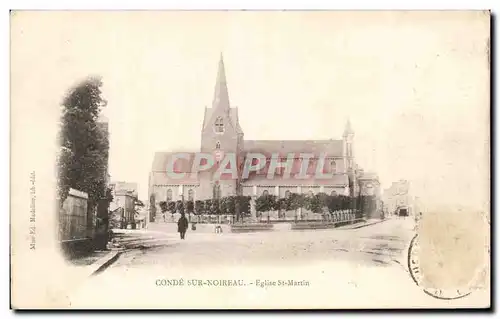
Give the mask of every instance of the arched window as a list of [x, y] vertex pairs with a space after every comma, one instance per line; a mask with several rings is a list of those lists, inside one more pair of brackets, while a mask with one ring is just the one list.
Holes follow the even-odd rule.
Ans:
[[313, 197], [314, 195], [314, 193], [311, 189], [308, 194], [309, 197]]
[[167, 199], [165, 200], [170, 201], [172, 200], [172, 191], [173, 190], [169, 189], [167, 191]]
[[189, 189], [188, 192], [188, 201], [193, 201], [194, 197], [194, 191], [191, 189]]
[[331, 194], [331, 196], [337, 196], [337, 192], [336, 191], [332, 191]]
[[335, 160], [332, 160], [330, 163], [330, 169], [332, 174], [335, 174], [336, 172], [336, 164]]
[[289, 198], [291, 195], [291, 193], [288, 189], [285, 193], [285, 198]]
[[266, 190], [264, 190], [262, 194], [262, 196], [268, 196], [269, 194], [270, 193]]
[[219, 141], [217, 141], [216, 146], [215, 148], [218, 149], [220, 149], [221, 145]]
[[224, 131], [224, 125], [222, 117], [217, 117], [217, 118], [215, 122], [215, 132], [218, 133], [223, 133]]

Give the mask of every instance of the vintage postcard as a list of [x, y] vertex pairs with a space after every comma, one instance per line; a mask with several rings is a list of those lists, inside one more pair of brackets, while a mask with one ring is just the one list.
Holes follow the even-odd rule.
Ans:
[[351, 309], [490, 308], [490, 11], [35, 11], [11, 11], [11, 306], [16, 309]]

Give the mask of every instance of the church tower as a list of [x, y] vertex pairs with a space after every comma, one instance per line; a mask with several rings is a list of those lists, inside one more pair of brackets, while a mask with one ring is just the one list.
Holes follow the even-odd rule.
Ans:
[[350, 196], [356, 196], [359, 191], [358, 189], [356, 177], [356, 169], [354, 159], [353, 148], [354, 132], [351, 125], [349, 118], [346, 123], [343, 135], [343, 150], [344, 166], [349, 179], [349, 190]]
[[354, 132], [351, 125], [350, 120], [347, 120], [343, 135], [343, 156], [345, 160], [345, 165], [347, 172], [354, 170], [354, 163], [353, 146]]
[[[211, 108], [205, 108], [201, 140], [201, 152], [206, 153], [211, 153], [220, 164], [224, 163], [224, 158], [230, 156], [234, 156], [237, 160], [243, 147], [243, 132], [239, 124], [238, 113], [238, 109], [231, 107], [228, 90], [224, 62], [222, 54], [219, 61], [213, 99]], [[236, 189], [236, 180], [226, 178], [219, 180], [213, 174], [203, 173], [200, 176], [200, 186], [205, 194], [220, 186], [220, 190], [212, 192], [218, 195], [223, 196], [235, 195]]]

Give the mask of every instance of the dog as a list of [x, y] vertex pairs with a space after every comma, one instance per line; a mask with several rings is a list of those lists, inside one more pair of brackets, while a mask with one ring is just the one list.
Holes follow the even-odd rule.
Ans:
[[223, 233], [222, 227], [219, 225], [217, 226], [215, 226], [215, 232], [216, 234], [221, 233]]

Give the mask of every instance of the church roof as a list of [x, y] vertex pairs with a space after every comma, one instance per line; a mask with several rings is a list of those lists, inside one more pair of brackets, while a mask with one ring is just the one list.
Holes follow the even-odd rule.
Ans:
[[244, 140], [244, 150], [247, 152], [260, 153], [268, 155], [277, 152], [281, 154], [296, 153], [311, 153], [319, 156], [321, 153], [325, 153], [329, 156], [343, 156], [343, 140], [285, 140], [281, 141], [277, 140]]
[[171, 167], [167, 167], [173, 155], [177, 154], [184, 153], [189, 155], [190, 160], [184, 159], [182, 158], [175, 161], [174, 170], [176, 172], [191, 172], [192, 162], [194, 159], [195, 152], [156, 152], [154, 156], [152, 167], [152, 172], [167, 172], [167, 170], [172, 171]]
[[[191, 173], [193, 161], [195, 157], [196, 152], [182, 152], [189, 155], [189, 159], [180, 158], [176, 160], [173, 168], [168, 164], [174, 154], [179, 154], [180, 152], [156, 152], [153, 161], [151, 176], [151, 182], [155, 185], [191, 185], [199, 183], [197, 174], [192, 175]], [[184, 178], [174, 178], [169, 174], [170, 172], [186, 173]]]
[[267, 179], [265, 175], [260, 175], [254, 176], [247, 180], [242, 183], [245, 186], [261, 185], [264, 186], [322, 186], [320, 185], [327, 186], [329, 185], [334, 186], [348, 186], [348, 176], [345, 174], [334, 174], [331, 178], [327, 179], [316, 179], [312, 178], [308, 179], [284, 178], [275, 177], [271, 179]]

